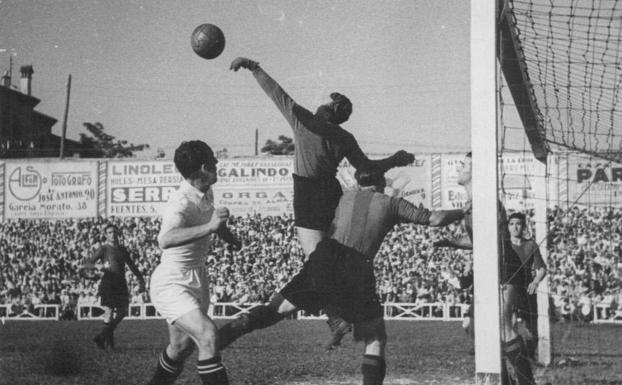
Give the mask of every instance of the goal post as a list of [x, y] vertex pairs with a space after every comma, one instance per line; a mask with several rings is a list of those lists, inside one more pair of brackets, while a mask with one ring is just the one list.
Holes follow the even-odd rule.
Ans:
[[472, 175], [473, 247], [475, 356], [476, 385], [497, 385], [501, 383], [501, 360], [499, 302], [498, 252], [497, 211], [498, 172], [496, 94], [497, 67], [496, 50], [496, 3], [488, 0], [473, 0], [471, 4], [470, 68], [471, 110]]

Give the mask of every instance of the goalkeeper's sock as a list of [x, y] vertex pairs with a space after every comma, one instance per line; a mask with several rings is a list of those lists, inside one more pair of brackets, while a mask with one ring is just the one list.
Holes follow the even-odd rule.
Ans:
[[361, 367], [363, 375], [363, 385], [382, 385], [386, 372], [386, 364], [384, 358], [379, 356], [365, 354], [363, 357], [362, 367]]
[[506, 365], [506, 370], [505, 370], [507, 377], [512, 381], [509, 383], [514, 383], [517, 385], [534, 385], [535, 383], [530, 361], [525, 353], [523, 343], [520, 337], [517, 337], [510, 341], [503, 343], [503, 347], [504, 361]]

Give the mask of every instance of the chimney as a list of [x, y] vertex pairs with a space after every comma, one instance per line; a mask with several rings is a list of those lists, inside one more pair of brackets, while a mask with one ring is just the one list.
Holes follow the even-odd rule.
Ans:
[[9, 74], [9, 73], [8, 69], [2, 77], [0, 85], [1, 84], [2, 86], [9, 87], [11, 86], [11, 78]]
[[31, 96], [32, 78], [32, 74], [34, 73], [32, 65], [28, 65], [26, 66], [21, 66], [20, 69], [21, 75], [20, 84], [21, 88], [21, 92], [30, 96]]

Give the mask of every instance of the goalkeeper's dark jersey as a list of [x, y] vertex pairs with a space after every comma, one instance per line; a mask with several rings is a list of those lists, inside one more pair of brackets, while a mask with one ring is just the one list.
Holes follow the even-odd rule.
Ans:
[[262, 69], [258, 67], [253, 74], [260, 86], [273, 101], [289, 123], [294, 133], [295, 151], [294, 173], [305, 178], [320, 179], [330, 179], [335, 177], [339, 164], [345, 158], [357, 169], [370, 166], [370, 161], [361, 149], [353, 135], [337, 125], [319, 119], [310, 111], [299, 105]]
[[374, 257], [381, 245], [387, 233], [392, 229], [395, 224], [406, 222], [425, 225], [429, 225], [430, 211], [422, 208], [418, 208], [404, 199], [389, 196], [369, 190], [361, 191], [347, 191], [340, 199], [330, 231], [330, 236], [341, 244], [357, 251], [370, 259]]

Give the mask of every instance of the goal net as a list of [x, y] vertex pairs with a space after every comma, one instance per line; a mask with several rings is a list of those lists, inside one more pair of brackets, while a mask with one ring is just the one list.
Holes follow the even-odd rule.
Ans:
[[537, 304], [518, 321], [532, 320], [530, 328], [539, 341], [536, 359], [548, 369], [540, 369], [540, 382], [585, 383], [592, 381], [622, 381], [619, 374], [622, 350], [613, 328], [622, 326], [622, 266], [620, 242], [622, 237], [622, 113], [619, 96], [622, 79], [622, 2], [614, 0], [560, 0], [500, 0], [498, 9], [497, 54], [502, 75], [497, 81], [499, 152], [499, 196], [509, 213], [518, 211], [526, 214], [528, 219], [527, 235], [537, 242], [546, 261], [547, 271], [545, 282], [538, 286]]

